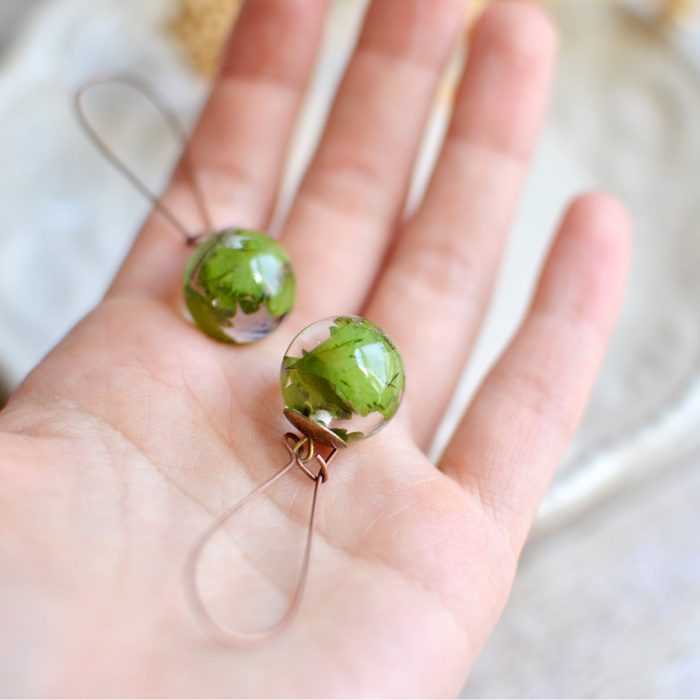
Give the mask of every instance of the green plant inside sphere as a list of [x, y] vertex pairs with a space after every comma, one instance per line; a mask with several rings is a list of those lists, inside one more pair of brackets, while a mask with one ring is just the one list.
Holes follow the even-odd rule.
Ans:
[[282, 246], [264, 233], [247, 229], [228, 229], [214, 234], [196, 247], [186, 267], [184, 277], [184, 298], [191, 317], [200, 329], [210, 336], [223, 342], [248, 343], [261, 339], [277, 326], [293, 307], [296, 289], [295, 278], [286, 252]]
[[309, 425], [313, 432], [315, 426], [321, 426], [321, 440], [324, 431], [329, 431], [344, 443], [366, 438], [381, 429], [396, 414], [406, 384], [402, 358], [395, 345], [383, 330], [371, 322], [357, 316], [341, 316], [323, 320], [309, 326], [299, 333], [286, 351], [281, 368], [281, 386], [288, 418], [303, 430], [304, 424]]

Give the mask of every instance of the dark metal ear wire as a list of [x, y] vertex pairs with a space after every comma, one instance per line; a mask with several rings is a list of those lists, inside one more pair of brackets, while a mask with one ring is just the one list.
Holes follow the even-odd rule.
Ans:
[[164, 204], [159, 196], [153, 193], [139, 177], [111, 148], [88, 117], [85, 108], [84, 99], [87, 92], [99, 86], [112, 85], [122, 85], [138, 92], [147, 99], [160, 114], [182, 149], [181, 165], [191, 185], [194, 198], [206, 232], [213, 232], [213, 227], [206, 205], [202, 189], [189, 155], [187, 146], [188, 136], [177, 116], [159, 97], [155, 89], [136, 76], [117, 74], [108, 74], [93, 78], [79, 88], [75, 96], [75, 105], [78, 118], [85, 131], [97, 148], [112, 165], [122, 173], [145, 198], [149, 200], [155, 209], [180, 233], [188, 245], [192, 245], [204, 236], [200, 235], [193, 235], [175, 214]]
[[[194, 610], [211, 636], [219, 642], [228, 645], [246, 648], [255, 648], [275, 638], [287, 628], [293, 619], [299, 607], [307, 580], [313, 535], [316, 509], [320, 485], [328, 479], [327, 465], [338, 451], [334, 448], [326, 459], [318, 453], [313, 439], [305, 436], [301, 437], [293, 433], [285, 433], [284, 443], [289, 453], [289, 460], [287, 464], [247, 495], [221, 514], [201, 535], [190, 552], [185, 565], [185, 588]], [[201, 596], [197, 580], [197, 568], [203, 550], [214, 533], [233, 515], [290, 471], [296, 464], [314, 483], [311, 507], [301, 568], [296, 587], [287, 610], [278, 622], [268, 629], [257, 633], [243, 633], [226, 627], [212, 617]], [[308, 465], [315, 461], [320, 467], [315, 474]]]

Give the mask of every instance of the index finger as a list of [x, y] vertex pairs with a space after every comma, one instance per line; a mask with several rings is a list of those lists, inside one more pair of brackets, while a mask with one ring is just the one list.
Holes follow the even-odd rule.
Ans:
[[[327, 0], [247, 0], [233, 30], [217, 81], [188, 146], [188, 152], [215, 228], [232, 226], [265, 229], [276, 199], [282, 168], [296, 117], [313, 64], [322, 31]], [[148, 220], [115, 280], [110, 293], [134, 292], [169, 298], [179, 282], [185, 262], [192, 251], [157, 213]], [[196, 232], [202, 228], [189, 183], [179, 167], [162, 201]]]

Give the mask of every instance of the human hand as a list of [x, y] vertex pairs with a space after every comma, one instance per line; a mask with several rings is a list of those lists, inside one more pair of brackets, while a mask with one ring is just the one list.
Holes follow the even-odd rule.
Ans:
[[[506, 1], [495, 4], [477, 24], [448, 134], [424, 200], [408, 219], [400, 220], [410, 173], [437, 79], [463, 23], [463, 1], [375, 0], [330, 116], [329, 123], [281, 234], [298, 274], [297, 308], [277, 331], [256, 345], [235, 348], [212, 341], [182, 319], [178, 291], [188, 251], [157, 214], [148, 221], [103, 303], [36, 368], [0, 415], [0, 586], [0, 674], [10, 694], [19, 695], [435, 696], [457, 693], [505, 603], [523, 542], [542, 494], [581, 415], [620, 302], [627, 264], [629, 224], [620, 204], [600, 193], [579, 198], [566, 213], [529, 312], [513, 341], [483, 383], [437, 467], [424, 456], [475, 339], [546, 101], [556, 42], [548, 20], [533, 6]], [[404, 404], [390, 427], [339, 455], [321, 492], [311, 572], [300, 614], [283, 636], [252, 652], [212, 645], [190, 617], [182, 596], [180, 572], [189, 547], [212, 518], [270, 474], [285, 458], [278, 374], [281, 357], [293, 334], [310, 322], [339, 313], [361, 313], [387, 330], [404, 355], [408, 384]], [[245, 5], [215, 89], [189, 147], [217, 224], [265, 228], [273, 205], [285, 151], [321, 29], [324, 3], [313, 0], [256, 0]], [[261, 571], [256, 583], [275, 604], [284, 601], [291, 563], [271, 557], [262, 537], [285, 529], [298, 537], [308, 508], [309, 481], [296, 473], [256, 513], [261, 535], [232, 541], [233, 578]], [[185, 180], [177, 172], [165, 199], [182, 217], [197, 221]], [[230, 594], [231, 611], [256, 601]]]

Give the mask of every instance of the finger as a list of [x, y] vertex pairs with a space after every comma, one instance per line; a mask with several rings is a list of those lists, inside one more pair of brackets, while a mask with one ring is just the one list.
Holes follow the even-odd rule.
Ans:
[[[313, 62], [323, 25], [326, 0], [249, 0], [243, 7], [234, 28], [218, 79], [188, 146], [190, 160], [196, 171], [215, 228], [234, 226], [265, 228], [277, 195], [280, 176], [294, 122]], [[170, 295], [181, 275], [184, 262], [190, 251], [157, 213], [147, 223], [114, 283], [112, 293], [138, 291], [161, 296]], [[191, 191], [191, 184], [178, 167], [164, 201], [196, 233], [202, 226]]]
[[544, 491], [581, 416], [592, 386], [619, 307], [625, 283], [629, 252], [629, 223], [625, 210], [611, 197], [594, 193], [578, 199], [568, 211], [541, 278], [532, 306], [517, 336], [485, 380], [446, 451], [440, 467], [481, 498], [483, 506], [519, 550]]
[[359, 310], [381, 260], [395, 221], [402, 209], [413, 163], [438, 78], [463, 21], [465, 0], [377, 0], [371, 4], [355, 52], [345, 73], [321, 143], [306, 175], [281, 238], [290, 251], [301, 276], [307, 276], [309, 283], [300, 285], [297, 306], [297, 317], [311, 320], [332, 313]]
[[[519, 2], [498, 2], [485, 12], [474, 28], [469, 59], [459, 88], [452, 121], [423, 203], [409, 222], [405, 223], [365, 313], [387, 329], [403, 351], [410, 383], [408, 387], [409, 404], [415, 408], [412, 418], [416, 437], [423, 446], [429, 441], [451, 395], [477, 331], [489, 295], [504, 242], [546, 106], [556, 46], [555, 32], [543, 10]], [[436, 353], [435, 338], [450, 338]]]

